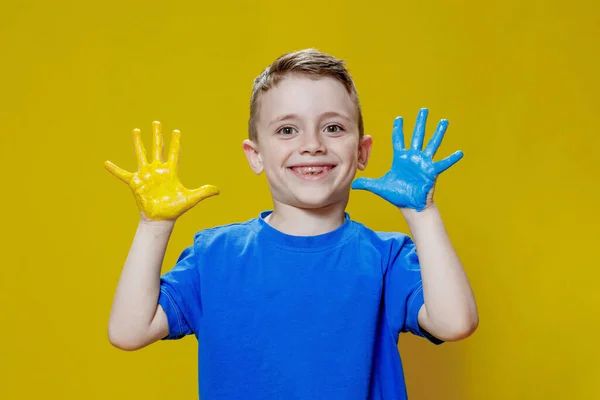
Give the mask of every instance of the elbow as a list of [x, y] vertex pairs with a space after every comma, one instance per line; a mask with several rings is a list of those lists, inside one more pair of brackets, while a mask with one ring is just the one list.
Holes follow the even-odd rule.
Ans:
[[478, 326], [478, 320], [473, 320], [460, 325], [454, 330], [453, 334], [452, 341], [457, 341], [465, 339], [471, 336], [476, 330]]
[[425, 307], [422, 315], [424, 328], [432, 335], [436, 338], [445, 342], [453, 342], [465, 339], [472, 335], [478, 327], [479, 323], [479, 318], [477, 309], [473, 307], [464, 309], [457, 312], [444, 312], [435, 314]]
[[141, 341], [136, 339], [135, 335], [126, 334], [112, 326], [109, 325], [108, 334], [108, 340], [111, 345], [116, 348], [125, 351], [133, 351], [138, 350], [144, 347], [144, 345]]
[[445, 329], [441, 338], [439, 338], [447, 342], [459, 341], [467, 338], [471, 336], [476, 330], [479, 324], [478, 316], [470, 316], [456, 320]]

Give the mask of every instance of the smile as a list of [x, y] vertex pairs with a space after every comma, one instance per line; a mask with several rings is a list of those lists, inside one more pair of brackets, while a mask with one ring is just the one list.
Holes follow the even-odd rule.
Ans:
[[305, 166], [295, 166], [287, 168], [292, 171], [295, 175], [304, 180], [308, 180], [312, 181], [324, 179], [325, 177], [329, 175], [330, 171], [334, 169], [335, 165], [310, 165]]

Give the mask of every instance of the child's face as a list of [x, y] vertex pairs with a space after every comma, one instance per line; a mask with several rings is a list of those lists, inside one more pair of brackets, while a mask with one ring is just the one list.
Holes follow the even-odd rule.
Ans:
[[253, 170], [258, 174], [265, 171], [274, 202], [301, 208], [318, 208], [347, 203], [351, 184], [358, 169], [364, 169], [369, 157], [372, 140], [368, 135], [359, 139], [357, 110], [353, 99], [342, 84], [333, 78], [312, 79], [303, 75], [291, 74], [282, 79], [277, 85], [261, 95], [257, 124], [258, 142], [244, 141], [244, 149]]

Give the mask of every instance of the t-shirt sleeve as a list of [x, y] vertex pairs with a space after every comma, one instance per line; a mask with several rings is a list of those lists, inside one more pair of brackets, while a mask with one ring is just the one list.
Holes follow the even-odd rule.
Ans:
[[435, 344], [444, 343], [430, 334], [419, 325], [418, 314], [424, 303], [423, 289], [420, 266], [415, 244], [408, 236], [404, 235], [393, 242], [385, 277], [385, 308], [388, 322], [396, 338], [402, 332], [409, 332], [417, 336], [426, 338]]
[[167, 317], [168, 322], [169, 334], [162, 340], [171, 339], [180, 339], [187, 335], [194, 333], [194, 328], [201, 313], [199, 289], [200, 285], [197, 258], [195, 248], [193, 245], [184, 250], [179, 257], [174, 267], [168, 272], [161, 276], [160, 291], [158, 302], [165, 312]]

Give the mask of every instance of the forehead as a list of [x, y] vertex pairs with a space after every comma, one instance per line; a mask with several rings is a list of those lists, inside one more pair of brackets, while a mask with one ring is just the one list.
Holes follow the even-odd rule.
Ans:
[[261, 95], [259, 107], [259, 124], [265, 126], [273, 119], [281, 115], [294, 114], [301, 118], [313, 118], [327, 112], [335, 112], [346, 115], [354, 120], [357, 112], [354, 100], [343, 84], [332, 77], [321, 77], [315, 78], [297, 74], [289, 74], [281, 79], [274, 87]]

